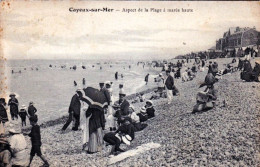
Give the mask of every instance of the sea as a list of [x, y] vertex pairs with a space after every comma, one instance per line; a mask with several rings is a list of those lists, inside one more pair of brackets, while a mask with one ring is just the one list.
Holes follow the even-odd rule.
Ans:
[[[30, 101], [33, 101], [38, 111], [39, 123], [49, 120], [53, 120], [68, 114], [68, 108], [72, 97], [77, 89], [82, 89], [83, 87], [92, 87], [99, 89], [99, 83], [102, 82], [109, 81], [113, 82], [112, 88], [113, 90], [113, 95], [117, 100], [119, 91], [119, 84], [123, 84], [125, 93], [128, 95], [138, 92], [146, 87], [157, 86], [153, 81], [158, 75], [162, 68], [155, 68], [148, 66], [144, 66], [141, 64], [137, 65], [137, 62], [132, 61], [115, 61], [105, 60], [101, 61], [91, 60], [7, 60], [6, 66], [8, 93], [15, 93], [19, 102], [19, 107], [25, 105], [28, 107]], [[144, 77], [149, 73], [150, 75], [148, 85], [145, 85]], [[75, 65], [77, 66], [77, 70], [69, 69]], [[115, 79], [115, 73], [118, 72], [118, 80]], [[85, 86], [83, 84], [83, 79], [84, 77], [86, 82]], [[77, 86], [74, 86], [74, 81], [77, 81]], [[61, 68], [61, 66], [66, 66], [65, 68]], [[85, 69], [81, 68], [85, 65]], [[120, 77], [122, 73], [123, 77]]]

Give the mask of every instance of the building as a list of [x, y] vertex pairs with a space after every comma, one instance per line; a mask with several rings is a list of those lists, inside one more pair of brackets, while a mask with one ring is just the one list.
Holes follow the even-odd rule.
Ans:
[[216, 41], [216, 50], [233, 50], [235, 49], [249, 47], [256, 46], [259, 37], [259, 33], [255, 28], [244, 27], [246, 28], [234, 27], [236, 28], [233, 27], [223, 34], [223, 37]]

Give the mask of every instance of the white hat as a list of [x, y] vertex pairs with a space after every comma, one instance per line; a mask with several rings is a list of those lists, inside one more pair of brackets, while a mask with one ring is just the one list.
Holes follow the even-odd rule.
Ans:
[[122, 136], [122, 140], [126, 145], [130, 145], [132, 140], [131, 136], [127, 135], [123, 135], [125, 136]]
[[24, 105], [21, 106], [22, 109], [26, 109], [26, 106]]
[[153, 107], [153, 102], [151, 100], [147, 100], [146, 103], [150, 103]]
[[126, 95], [126, 94], [123, 89], [120, 89], [119, 91], [119, 95]]
[[142, 107], [140, 111], [140, 112], [145, 113], [146, 113], [146, 108], [144, 107]]
[[164, 74], [160, 73], [159, 72], [159, 76], [162, 76]]

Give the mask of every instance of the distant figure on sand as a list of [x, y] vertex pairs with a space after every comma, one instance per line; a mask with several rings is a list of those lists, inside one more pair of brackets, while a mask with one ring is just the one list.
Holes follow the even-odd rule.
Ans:
[[83, 81], [83, 85], [85, 85], [85, 79], [84, 77], [82, 83]]
[[168, 100], [168, 104], [170, 104], [173, 98], [172, 89], [173, 91], [174, 85], [174, 80], [172, 76], [170, 75], [170, 71], [167, 70], [166, 72], [167, 78], [165, 82], [167, 96]]
[[9, 95], [10, 99], [8, 103], [8, 104], [10, 107], [10, 111], [12, 119], [13, 121], [15, 117], [17, 120], [18, 118], [18, 107], [19, 103], [17, 99], [14, 97], [17, 96], [13, 93]]
[[118, 77], [118, 72], [116, 72], [115, 74], [115, 78], [117, 81]]
[[159, 97], [162, 97], [163, 92], [165, 88], [164, 80], [163, 75], [164, 74], [160, 73], [158, 78], [156, 78], [156, 81], [158, 85], [158, 91]]
[[77, 86], [77, 82], [75, 80], [74, 82], [74, 86]]
[[149, 72], [145, 77], [146, 86], [148, 84], [149, 76]]
[[80, 112], [81, 104], [80, 99], [82, 96], [82, 94], [79, 89], [78, 89], [72, 98], [70, 104], [69, 109], [68, 113], [69, 111], [69, 117], [67, 121], [63, 127], [62, 129], [64, 132], [74, 118], [75, 121], [75, 124], [73, 128], [72, 129], [72, 130], [77, 131], [78, 129], [78, 127], [80, 123], [79, 120], [80, 122]]
[[124, 77], [122, 73], [121, 76], [122, 79]]

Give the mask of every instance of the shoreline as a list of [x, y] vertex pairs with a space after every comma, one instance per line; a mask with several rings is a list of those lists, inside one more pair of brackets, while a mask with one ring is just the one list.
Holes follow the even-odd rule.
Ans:
[[[49, 120], [41, 123], [39, 126], [42, 128], [46, 128], [57, 125], [62, 124], [63, 124], [67, 121], [68, 117], [68, 115], [64, 115], [66, 116], [63, 116], [59, 118], [53, 120]], [[148, 89], [140, 90], [139, 92], [131, 94], [127, 96], [126, 97], [127, 100], [133, 100], [135, 98], [137, 94], [143, 93], [144, 95], [152, 92], [157, 89], [155, 88], [146, 88]], [[30, 127], [27, 127], [23, 129], [24, 132], [28, 132], [30, 129]]]

